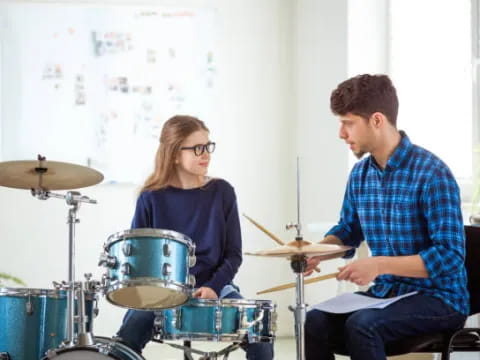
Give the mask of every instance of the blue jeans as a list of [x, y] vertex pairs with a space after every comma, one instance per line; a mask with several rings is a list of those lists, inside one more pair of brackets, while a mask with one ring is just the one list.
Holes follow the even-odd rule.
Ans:
[[[153, 328], [155, 315], [154, 312], [134, 310], [128, 310], [125, 316], [121, 327], [117, 334], [126, 345], [139, 353], [141, 353], [146, 344], [150, 341], [153, 335]], [[249, 360], [269, 360], [273, 359], [273, 343], [251, 343], [246, 346], [246, 358]], [[221, 293], [219, 298], [234, 299], [241, 299], [243, 298], [237, 290], [238, 288], [227, 285]]]
[[317, 310], [312, 310], [307, 313], [305, 325], [305, 351], [307, 360], [333, 360], [335, 351], [349, 354], [353, 360], [386, 360], [385, 344], [408, 337], [446, 330], [454, 330], [462, 328], [467, 317], [456, 311], [439, 299], [431, 296], [417, 294], [399, 300], [383, 309], [365, 309], [345, 314], [337, 314], [327, 313]]

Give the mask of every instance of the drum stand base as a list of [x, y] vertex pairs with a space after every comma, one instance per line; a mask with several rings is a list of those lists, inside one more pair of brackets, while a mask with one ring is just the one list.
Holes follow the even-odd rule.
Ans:
[[198, 360], [216, 360], [223, 356], [223, 360], [227, 360], [230, 353], [242, 347], [243, 343], [234, 343], [217, 352], [205, 352], [200, 350], [194, 349], [190, 347], [191, 343], [190, 341], [185, 341], [183, 345], [176, 344], [172, 343], [168, 343], [160, 340], [153, 339], [153, 341], [166, 344], [174, 348], [178, 349], [183, 350], [184, 354], [184, 360], [194, 360], [192, 354], [197, 354], [202, 356]]

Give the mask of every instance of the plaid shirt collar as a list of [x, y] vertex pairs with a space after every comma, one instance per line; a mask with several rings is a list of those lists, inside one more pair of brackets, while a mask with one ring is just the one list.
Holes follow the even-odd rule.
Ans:
[[[388, 160], [386, 165], [385, 170], [393, 170], [400, 167], [403, 161], [408, 158], [409, 154], [413, 147], [412, 143], [406, 133], [401, 129], [399, 132], [401, 136], [401, 140], [399, 144], [396, 148], [393, 153]], [[379, 171], [382, 172], [375, 159], [371, 154], [369, 157], [369, 164]]]

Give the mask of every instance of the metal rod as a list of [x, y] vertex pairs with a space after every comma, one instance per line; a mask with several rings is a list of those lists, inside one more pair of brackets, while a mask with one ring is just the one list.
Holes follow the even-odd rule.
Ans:
[[74, 267], [75, 259], [75, 225], [77, 221], [76, 216], [76, 212], [78, 208], [78, 204], [73, 204], [69, 210], [68, 221], [69, 234], [68, 265], [68, 279], [67, 302], [68, 313], [67, 322], [67, 345], [74, 346], [74, 319], [75, 315], [74, 310], [75, 286], [75, 265]]
[[301, 232], [300, 212], [300, 173], [299, 156], [297, 156], [297, 182], [297, 227], [296, 225], [297, 233], [297, 237], [300, 238], [302, 237]]
[[296, 306], [294, 314], [295, 316], [295, 326], [296, 342], [297, 356], [297, 360], [305, 360], [305, 354], [304, 327], [306, 315], [306, 305], [304, 302], [304, 277], [303, 273], [296, 273], [296, 281], [297, 285], [296, 290]]

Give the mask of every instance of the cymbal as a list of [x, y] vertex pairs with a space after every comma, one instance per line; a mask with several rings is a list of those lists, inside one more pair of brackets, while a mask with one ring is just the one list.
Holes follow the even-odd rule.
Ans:
[[351, 247], [332, 244], [326, 244], [322, 243], [312, 244], [307, 241], [296, 241], [296, 240], [282, 246], [270, 249], [244, 253], [247, 255], [274, 257], [289, 257], [297, 255], [314, 256], [325, 256], [325, 259], [329, 259], [343, 256], [345, 252], [351, 248]]
[[101, 173], [93, 169], [84, 166], [68, 163], [43, 160], [37, 160], [33, 161], [27, 160], [21, 161], [9, 161], [0, 163], [0, 186], [22, 189], [31, 189], [58, 190], [75, 189], [94, 185], [102, 181], [104, 177]]

